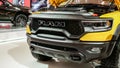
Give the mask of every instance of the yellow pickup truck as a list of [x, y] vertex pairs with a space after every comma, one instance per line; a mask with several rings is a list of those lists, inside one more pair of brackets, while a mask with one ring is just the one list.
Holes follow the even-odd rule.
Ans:
[[118, 68], [119, 61], [120, 43], [120, 17], [119, 4], [120, 4], [119, 0], [93, 0], [72, 0], [65, 4], [51, 9], [52, 8], [41, 8], [39, 12], [35, 12], [31, 15], [29, 17], [29, 21], [28, 21], [26, 30], [27, 32], [27, 40], [30, 47], [31, 52], [34, 57], [41, 61], [47, 61], [53, 59], [51, 58], [56, 58], [71, 61], [71, 62], [82, 63], [91, 62], [95, 60], [99, 60], [101, 62], [100, 65], [101, 66], [96, 66], [96, 68]]

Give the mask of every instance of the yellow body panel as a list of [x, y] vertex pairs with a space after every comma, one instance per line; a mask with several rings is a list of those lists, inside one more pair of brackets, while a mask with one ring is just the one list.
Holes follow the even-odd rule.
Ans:
[[35, 11], [37, 12], [32, 12], [32, 14], [40, 14], [40, 11]]
[[113, 22], [112, 29], [108, 31], [102, 32], [101, 32], [87, 33], [80, 38], [80, 41], [110, 41], [112, 38], [117, 28], [120, 23], [120, 11], [116, 11], [109, 13], [99, 16], [102, 18], [112, 18], [113, 20]]
[[31, 31], [29, 25], [26, 25], [26, 33], [31, 34]]

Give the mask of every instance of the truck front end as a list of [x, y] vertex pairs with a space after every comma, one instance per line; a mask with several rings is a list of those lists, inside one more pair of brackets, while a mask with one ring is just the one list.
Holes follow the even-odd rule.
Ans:
[[[68, 5], [65, 7], [60, 7], [55, 9], [51, 11], [44, 11], [38, 12], [34, 14], [30, 15], [27, 27], [27, 35], [28, 43], [30, 47], [32, 53], [40, 54], [43, 55], [56, 58], [67, 60], [69, 61], [81, 63], [82, 62], [88, 62], [92, 60], [105, 58], [109, 56], [111, 54], [116, 38], [114, 37], [117, 37], [113, 35], [115, 31], [112, 29], [113, 23], [113, 18], [111, 17], [105, 17], [100, 15], [102, 15], [111, 12], [113, 10], [115, 10], [115, 7], [113, 7], [111, 9], [109, 5], [104, 5], [98, 4], [99, 2], [96, 4], [92, 3], [82, 4], [72, 4]], [[111, 10], [110, 10], [108, 9], [109, 7]], [[98, 0], [94, 0], [96, 1]]]

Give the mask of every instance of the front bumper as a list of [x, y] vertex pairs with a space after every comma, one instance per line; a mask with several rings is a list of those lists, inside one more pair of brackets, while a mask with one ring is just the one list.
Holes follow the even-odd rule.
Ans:
[[[112, 50], [109, 49], [110, 42], [80, 42], [79, 40], [75, 41], [71, 40], [57, 40], [45, 38], [39, 37], [35, 35], [29, 35], [28, 33], [27, 37], [28, 35], [28, 43], [30, 46], [30, 48], [32, 52], [48, 56], [62, 59], [67, 60], [74, 62], [78, 62], [79, 63], [84, 62], [88, 62], [95, 59], [101, 59], [107, 57], [109, 53], [107, 52]], [[94, 49], [92, 52], [93, 47], [94, 48], [98, 49], [98, 51], [94, 51]]]

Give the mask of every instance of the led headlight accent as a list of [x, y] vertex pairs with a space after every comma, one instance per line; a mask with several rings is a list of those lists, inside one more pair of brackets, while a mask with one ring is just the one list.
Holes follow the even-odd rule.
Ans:
[[90, 32], [99, 31], [103, 31], [110, 30], [112, 26], [112, 20], [106, 20], [102, 19], [104, 20], [100, 19], [101, 20], [97, 19], [99, 20], [83, 20], [82, 23], [86, 32]]

